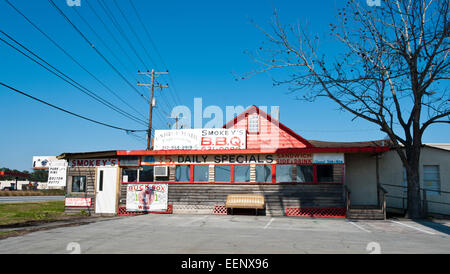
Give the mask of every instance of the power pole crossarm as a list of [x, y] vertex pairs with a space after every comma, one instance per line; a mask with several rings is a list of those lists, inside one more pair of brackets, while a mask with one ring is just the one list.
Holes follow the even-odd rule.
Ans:
[[178, 123], [182, 118], [178, 116], [174, 117], [168, 117], [169, 119], [173, 119], [175, 120], [175, 124], [177, 131], [179, 128], [179, 123]]

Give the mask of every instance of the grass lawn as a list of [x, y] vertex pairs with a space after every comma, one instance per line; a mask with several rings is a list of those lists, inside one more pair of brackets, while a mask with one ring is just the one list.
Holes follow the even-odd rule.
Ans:
[[64, 212], [64, 201], [50, 201], [48, 202], [17, 203], [5, 204], [0, 204], [0, 226], [29, 222], [30, 221], [48, 221], [56, 219], [59, 217], [66, 216]]
[[0, 239], [8, 237], [16, 236], [20, 235], [20, 232], [12, 230], [7, 230], [9, 231], [0, 231]]

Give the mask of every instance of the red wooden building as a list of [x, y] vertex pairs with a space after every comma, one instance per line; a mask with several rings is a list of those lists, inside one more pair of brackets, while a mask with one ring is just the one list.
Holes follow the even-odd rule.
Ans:
[[[224, 204], [228, 194], [260, 194], [265, 196], [266, 208], [261, 214], [276, 216], [322, 216], [345, 217], [347, 208], [346, 175], [348, 168], [346, 160], [354, 154], [375, 155], [389, 150], [388, 142], [383, 141], [344, 143], [314, 141], [305, 139], [254, 105], [225, 125], [224, 129], [245, 130], [245, 149], [192, 149], [137, 151], [116, 151], [62, 154], [59, 158], [67, 159], [69, 163], [67, 180], [68, 198], [72, 200], [67, 205], [67, 211], [78, 210], [82, 207], [94, 213], [125, 214], [130, 212], [130, 199], [142, 199], [138, 194], [129, 194], [136, 188], [141, 190], [146, 185], [152, 185], [153, 189], [149, 190], [152, 195], [156, 192], [155, 185], [161, 185], [167, 192], [167, 197], [160, 196], [169, 204], [173, 213], [192, 213], [217, 214], [224, 213]], [[158, 199], [157, 195], [152, 199]]]

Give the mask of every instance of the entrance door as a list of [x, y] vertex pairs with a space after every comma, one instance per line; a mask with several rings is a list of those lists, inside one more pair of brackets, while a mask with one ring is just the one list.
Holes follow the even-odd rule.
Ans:
[[117, 175], [117, 168], [97, 168], [97, 176], [96, 189], [95, 212], [99, 214], [116, 214], [116, 197]]

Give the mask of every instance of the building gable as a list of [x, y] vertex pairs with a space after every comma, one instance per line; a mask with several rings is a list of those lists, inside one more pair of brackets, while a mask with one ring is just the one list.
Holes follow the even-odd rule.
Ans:
[[303, 148], [310, 148], [315, 147], [309, 143], [309, 142], [269, 115], [255, 106], [253, 106], [248, 109], [226, 124], [223, 128], [232, 129], [230, 128], [241, 129], [245, 129], [247, 132], [247, 149], [270, 149]]

